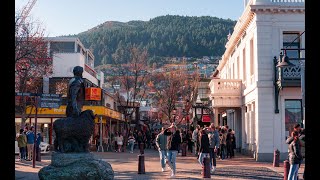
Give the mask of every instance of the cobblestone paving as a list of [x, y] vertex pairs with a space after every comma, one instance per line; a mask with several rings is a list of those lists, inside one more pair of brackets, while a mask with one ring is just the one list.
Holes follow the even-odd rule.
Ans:
[[[178, 156], [176, 165], [177, 167], [177, 173], [175, 178], [170, 178], [170, 169], [165, 172], [161, 172], [158, 152], [153, 150], [145, 150], [145, 174], [138, 174], [138, 150], [132, 154], [127, 152], [121, 153], [108, 152], [102, 153], [93, 152], [96, 157], [110, 163], [115, 173], [115, 179], [122, 179], [127, 180], [131, 179], [135, 180], [162, 179], [189, 179], [195, 180], [204, 179], [227, 180], [251, 180], [255, 179], [268, 180], [277, 180], [283, 179], [283, 167], [272, 167], [272, 163], [260, 163], [255, 161], [251, 158], [240, 155], [233, 159], [217, 160], [217, 169], [215, 174], [211, 175], [211, 178], [202, 178], [201, 171], [201, 167], [195, 156], [188, 154], [186, 157]], [[36, 168], [32, 168], [32, 161], [19, 162], [16, 158], [16, 180], [20, 179], [23, 180], [38, 180], [38, 172], [41, 168], [50, 164], [51, 162], [51, 155], [42, 156], [42, 162], [36, 162]]]

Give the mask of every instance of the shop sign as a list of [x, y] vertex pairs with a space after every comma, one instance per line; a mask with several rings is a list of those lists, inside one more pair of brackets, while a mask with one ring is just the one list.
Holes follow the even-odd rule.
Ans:
[[202, 122], [211, 122], [210, 119], [211, 121], [210, 115], [203, 115], [202, 118]]
[[101, 100], [101, 88], [91, 87], [87, 88], [85, 88], [85, 100]]

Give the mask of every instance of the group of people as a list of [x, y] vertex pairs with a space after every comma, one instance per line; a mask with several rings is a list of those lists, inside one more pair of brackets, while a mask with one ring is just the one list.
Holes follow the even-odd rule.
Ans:
[[[204, 165], [203, 161], [205, 157], [210, 158], [210, 163], [211, 173], [214, 173], [216, 169], [216, 158], [219, 151], [224, 159], [224, 152], [226, 148], [226, 153], [230, 158], [234, 156], [234, 145], [235, 141], [234, 132], [228, 129], [228, 133], [225, 133], [225, 127], [217, 130], [213, 123], [208, 127], [201, 128], [199, 125], [191, 135], [190, 130], [188, 133], [180, 131], [173, 123], [167, 128], [162, 128], [161, 132], [157, 135], [156, 140], [156, 146], [159, 152], [160, 160], [161, 167], [163, 172], [167, 170], [167, 164], [171, 171], [171, 177], [174, 177], [176, 173], [176, 159], [177, 155], [181, 149], [181, 143], [188, 143], [188, 149], [193, 152], [197, 155], [200, 166], [203, 167]], [[192, 151], [192, 146], [190, 146], [190, 141], [194, 143], [195, 148]]]
[[[24, 129], [20, 129], [18, 135], [17, 133], [16, 139], [18, 144], [19, 150], [19, 160], [22, 161], [24, 160], [29, 161], [33, 160], [34, 156], [34, 152], [35, 150], [37, 154], [40, 153], [40, 147], [39, 147], [42, 140], [41, 133], [37, 133], [37, 136], [35, 137], [34, 127], [32, 125], [29, 129], [27, 125]], [[36, 149], [34, 149], [34, 144], [36, 141]]]
[[[200, 146], [201, 142], [201, 135], [204, 133], [209, 136], [209, 140], [213, 141], [213, 137], [211, 131], [214, 132], [215, 136], [214, 137], [217, 144], [218, 144], [216, 150], [216, 156], [220, 158], [222, 160], [226, 158], [233, 158], [234, 156], [234, 151], [236, 148], [236, 139], [234, 131], [231, 129], [229, 129], [228, 125], [220, 127], [221, 126], [215, 127], [213, 123], [208, 127], [201, 128], [199, 124], [193, 132], [192, 137], [194, 149], [194, 154], [199, 157], [199, 152], [201, 152]], [[201, 132], [204, 130], [206, 132]], [[212, 145], [210, 145], [211, 147], [212, 149]]]

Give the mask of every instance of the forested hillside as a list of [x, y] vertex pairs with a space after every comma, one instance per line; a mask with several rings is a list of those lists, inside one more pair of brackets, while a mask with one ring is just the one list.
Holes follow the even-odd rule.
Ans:
[[114, 63], [113, 57], [116, 55], [122, 57], [121, 60], [124, 63], [128, 61], [129, 54], [128, 47], [135, 45], [141, 48], [146, 48], [149, 55], [150, 61], [155, 61], [161, 59], [161, 57], [196, 57], [194, 58], [205, 56], [221, 56], [224, 52], [228, 33], [233, 31], [233, 28], [236, 22], [229, 19], [223, 19], [215, 17], [204, 16], [200, 17], [195, 17], [171, 15], [164, 16], [160, 16], [147, 21], [132, 21], [125, 23], [121, 22], [109, 21], [77, 35], [85, 46], [93, 51], [95, 58], [95, 66], [102, 64], [110, 64]]

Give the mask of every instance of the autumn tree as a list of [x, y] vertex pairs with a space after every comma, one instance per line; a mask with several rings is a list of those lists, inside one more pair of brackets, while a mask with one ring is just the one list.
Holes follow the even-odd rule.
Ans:
[[[44, 39], [44, 34], [45, 32], [40, 23], [27, 18], [21, 23], [21, 17], [19, 13], [16, 13], [15, 19], [16, 23], [15, 32], [15, 92], [26, 93], [40, 93], [42, 90], [42, 79], [44, 76], [48, 76], [52, 74], [52, 59], [48, 57], [48, 52], [47, 43]], [[34, 105], [34, 97], [16, 96], [16, 105], [15, 112], [21, 115], [22, 118], [21, 127], [23, 127], [28, 116], [26, 113], [26, 109], [27, 105]]]
[[110, 68], [110, 72], [107, 81], [110, 83], [114, 90], [120, 112], [125, 115], [126, 129], [128, 129], [131, 123], [133, 117], [135, 114], [136, 120], [135, 124], [138, 125], [139, 122], [138, 111], [137, 111], [141, 101], [145, 99], [148, 89], [147, 85], [149, 73], [149, 69], [147, 63], [147, 51], [144, 49], [140, 49], [135, 46], [130, 47], [132, 48], [127, 49], [130, 53], [129, 61], [124, 62], [122, 58], [125, 53], [113, 54], [113, 58], [116, 63]]

